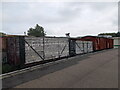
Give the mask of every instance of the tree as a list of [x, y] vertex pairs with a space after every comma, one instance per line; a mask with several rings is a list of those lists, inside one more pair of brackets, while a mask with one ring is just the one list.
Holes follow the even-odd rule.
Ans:
[[120, 32], [116, 32], [118, 33], [101, 33], [97, 35], [111, 35], [113, 37], [120, 37]]
[[45, 36], [47, 34], [44, 32], [44, 28], [40, 26], [37, 24], [36, 23], [35, 29], [33, 28], [29, 28], [28, 33], [26, 33], [30, 36], [34, 36], [38, 37]]
[[119, 31], [116, 35], [116, 37], [120, 37], [120, 33]]
[[2, 32], [0, 32], [0, 36], [5, 36], [6, 34]]

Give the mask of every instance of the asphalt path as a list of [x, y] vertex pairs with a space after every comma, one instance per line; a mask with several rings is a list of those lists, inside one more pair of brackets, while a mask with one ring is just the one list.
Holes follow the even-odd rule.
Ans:
[[94, 53], [87, 54], [83, 55], [80, 55], [67, 59], [63, 62], [56, 63], [53, 65], [47, 66], [43, 68], [37, 69], [33, 71], [29, 72], [27, 72], [11, 77], [3, 79], [3, 86], [4, 88], [8, 87], [19, 88], [118, 88], [118, 49], [108, 49], [110, 50], [105, 50]]

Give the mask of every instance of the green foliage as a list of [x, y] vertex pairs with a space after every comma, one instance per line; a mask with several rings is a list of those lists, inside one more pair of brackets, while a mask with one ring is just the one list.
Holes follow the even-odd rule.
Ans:
[[119, 32], [115, 35], [118, 37], [120, 37], [120, 32]]
[[120, 37], [120, 32], [116, 32], [118, 33], [101, 33], [97, 35], [111, 35], [113, 37]]
[[28, 31], [28, 35], [30, 36], [34, 36], [38, 37], [45, 36], [46, 35], [44, 31], [44, 28], [40, 26], [37, 24], [36, 24], [35, 28], [30, 28]]
[[1, 32], [0, 31], [0, 36], [2, 36], [7, 35], [5, 33]]

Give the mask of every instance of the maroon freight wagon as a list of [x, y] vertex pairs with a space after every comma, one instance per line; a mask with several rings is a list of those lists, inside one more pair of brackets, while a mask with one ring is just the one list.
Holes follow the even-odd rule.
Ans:
[[0, 37], [0, 50], [5, 51], [6, 49], [6, 37]]
[[91, 36], [87, 36], [83, 37], [79, 40], [86, 41], [93, 41], [93, 49], [94, 51], [106, 49], [113, 48], [113, 39], [103, 37]]
[[0, 37], [0, 48], [1, 54], [0, 52], [1, 56], [2, 57], [0, 57], [3, 63], [6, 63], [7, 61], [7, 48], [6, 41], [6, 37], [2, 38], [4, 37]]
[[24, 48], [24, 43], [20, 43], [23, 42], [24, 42], [22, 38], [24, 37], [17, 36], [7, 35], [9, 36], [5, 35], [7, 36], [0, 37], [0, 49], [2, 52], [2, 62], [4, 63], [8, 63], [14, 65], [18, 65], [24, 62], [22, 62], [23, 60], [21, 57], [21, 56], [24, 57], [24, 54], [22, 54], [23, 52], [21, 51], [25, 49], [21, 49]]

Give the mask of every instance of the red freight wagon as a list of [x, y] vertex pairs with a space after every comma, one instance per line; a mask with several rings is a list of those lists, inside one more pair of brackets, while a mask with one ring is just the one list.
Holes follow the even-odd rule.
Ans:
[[86, 41], [92, 41], [93, 43], [93, 49], [94, 51], [99, 50], [99, 44], [98, 46], [99, 40], [98, 41], [97, 37], [91, 36], [86, 36], [84, 37], [83, 37], [79, 40]]
[[113, 39], [110, 39], [110, 48], [113, 48]]
[[111, 48], [113, 48], [113, 39], [109, 39], [107, 38], [106, 40], [107, 44], [106, 44], [108, 49]]
[[106, 49], [111, 48], [113, 48], [113, 39], [103, 37], [91, 36], [86, 36], [84, 37], [83, 37], [79, 40], [86, 41], [93, 41], [93, 49], [94, 51]]

